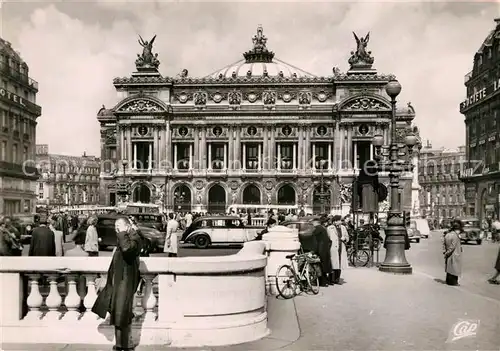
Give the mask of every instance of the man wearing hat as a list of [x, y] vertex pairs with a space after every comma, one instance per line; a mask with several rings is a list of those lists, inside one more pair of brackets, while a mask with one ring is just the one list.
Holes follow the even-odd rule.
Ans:
[[339, 214], [332, 217], [332, 225], [328, 226], [327, 231], [329, 237], [332, 243], [330, 251], [332, 267], [332, 274], [330, 277], [330, 284], [340, 284], [341, 270], [348, 266], [347, 251], [345, 243], [349, 240], [348, 232], [345, 226], [340, 223], [342, 218]]
[[56, 256], [56, 249], [55, 236], [53, 232], [47, 227], [47, 219], [43, 217], [40, 221], [40, 226], [33, 230], [29, 250], [29, 256]]
[[331, 260], [330, 253], [331, 241], [329, 237], [326, 228], [323, 226], [329, 221], [325, 215], [320, 218], [314, 218], [312, 221], [314, 228], [312, 235], [315, 239], [316, 245], [315, 253], [319, 256], [321, 265], [322, 276], [320, 278], [320, 286], [324, 287], [328, 286], [328, 282], [330, 274], [332, 270]]

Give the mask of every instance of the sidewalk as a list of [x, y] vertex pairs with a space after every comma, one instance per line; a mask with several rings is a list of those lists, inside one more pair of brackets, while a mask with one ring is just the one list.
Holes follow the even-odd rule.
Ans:
[[[500, 302], [468, 292], [458, 287], [449, 287], [417, 271], [412, 276], [400, 276], [382, 273], [374, 268], [349, 268], [343, 272], [345, 283], [341, 286], [322, 288], [318, 295], [303, 295], [288, 301], [270, 298], [269, 309], [269, 326], [272, 331], [270, 336], [259, 341], [247, 344], [212, 348], [208, 347], [200, 348], [195, 350], [232, 350], [236, 351], [285, 350], [388, 350], [500, 350]], [[2, 345], [4, 350], [74, 351], [95, 350], [110, 350], [111, 346], [63, 345], [59, 346], [51, 345]], [[447, 339], [454, 326], [461, 319], [480, 320], [477, 336], [471, 336], [447, 343]], [[136, 351], [175, 350], [174, 348], [155, 346], [138, 346]]]

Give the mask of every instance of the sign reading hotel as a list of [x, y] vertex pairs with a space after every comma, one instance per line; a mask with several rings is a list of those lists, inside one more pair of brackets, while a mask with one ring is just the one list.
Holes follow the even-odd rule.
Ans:
[[41, 113], [41, 107], [17, 95], [6, 90], [7, 89], [0, 88], [0, 99], [15, 103], [17, 105], [22, 108], [26, 109], [36, 114], [40, 115]]
[[482, 100], [488, 96], [494, 93], [498, 90], [500, 89], [500, 79], [497, 78], [492, 84], [479, 90], [475, 93], [466, 98], [460, 105], [461, 110], [466, 108]]

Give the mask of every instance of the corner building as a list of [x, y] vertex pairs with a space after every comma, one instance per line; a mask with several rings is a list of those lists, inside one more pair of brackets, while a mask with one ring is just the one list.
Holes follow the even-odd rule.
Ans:
[[36, 95], [38, 91], [38, 83], [29, 76], [29, 67], [8, 41], [0, 38], [0, 214], [9, 215], [24, 213], [35, 213], [36, 196], [35, 192], [38, 175], [35, 164], [36, 131], [37, 119], [41, 114], [41, 107], [36, 104]]
[[[360, 166], [374, 156], [371, 140], [374, 135], [381, 134], [388, 140], [391, 105], [383, 87], [393, 76], [380, 74], [372, 68], [373, 58], [361, 47], [361, 56], [356, 53], [349, 60], [351, 68], [346, 74], [334, 68], [332, 77], [319, 77], [279, 60], [267, 47], [267, 40], [260, 26], [253, 38], [253, 48], [243, 54], [243, 59], [202, 78], [190, 77], [186, 68], [175, 78], [161, 76], [157, 69], [160, 63], [147, 44], [136, 62], [137, 72], [126, 78], [116, 78], [113, 82], [120, 100], [112, 109], [101, 108], [97, 117], [101, 125], [101, 201], [112, 206], [117, 200], [116, 187], [124, 183], [130, 184], [130, 201], [156, 202], [168, 210], [223, 212], [232, 204], [295, 205], [309, 213], [321, 211], [321, 183], [328, 189], [326, 211], [348, 213], [351, 203], [352, 180]], [[398, 137], [402, 141], [415, 115], [413, 107], [409, 104], [398, 112]], [[401, 197], [405, 209], [411, 209], [411, 173], [403, 175]], [[388, 177], [382, 174], [381, 181], [388, 184]]]
[[500, 38], [500, 19], [495, 19], [496, 26], [488, 35], [474, 56], [473, 70], [465, 76], [465, 82], [467, 98], [460, 105], [460, 112], [465, 116], [466, 134], [466, 150], [467, 166], [460, 176], [465, 184], [466, 204], [466, 214], [478, 216], [481, 220], [491, 218], [499, 218], [500, 212], [499, 200], [500, 196]]

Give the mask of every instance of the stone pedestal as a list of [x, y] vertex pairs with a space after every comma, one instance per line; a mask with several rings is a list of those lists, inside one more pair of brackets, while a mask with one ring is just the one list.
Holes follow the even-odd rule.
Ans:
[[300, 245], [297, 229], [288, 228], [284, 226], [275, 226], [269, 230], [269, 232], [263, 235], [262, 239], [266, 244], [266, 250], [268, 257], [268, 261], [266, 269], [266, 289], [269, 294], [275, 295], [277, 294], [276, 287], [276, 274], [279, 267], [284, 264], [290, 264], [290, 260], [286, 258], [287, 255], [299, 253]]

